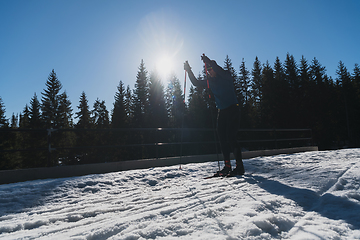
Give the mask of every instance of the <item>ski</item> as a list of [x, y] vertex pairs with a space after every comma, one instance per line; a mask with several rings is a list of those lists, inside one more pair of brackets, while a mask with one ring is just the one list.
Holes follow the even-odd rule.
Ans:
[[205, 179], [209, 179], [217, 177], [221, 178], [219, 177], [224, 177], [217, 174], [215, 174], [204, 178]]
[[236, 177], [240, 177], [244, 175], [229, 175], [231, 174], [226, 175], [222, 175], [214, 174], [214, 175], [206, 177], [204, 179], [219, 178], [227, 178]]
[[225, 175], [221, 175], [214, 173], [216, 174], [206, 177], [204, 177], [204, 179], [208, 179], [217, 177], [220, 178], [227, 178], [236, 177], [240, 177], [244, 175], [229, 175], [231, 174]]

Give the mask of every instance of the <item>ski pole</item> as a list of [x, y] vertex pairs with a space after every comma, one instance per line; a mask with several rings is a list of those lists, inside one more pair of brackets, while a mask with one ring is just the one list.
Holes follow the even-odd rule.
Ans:
[[[214, 131], [214, 135], [215, 147], [217, 156], [218, 164], [219, 172], [220, 170], [220, 164], [218, 150], [216, 138], [215, 126], [214, 122], [213, 115], [211, 108], [211, 105], [209, 105], [210, 112], [211, 116], [212, 123]], [[207, 86], [209, 93], [209, 101], [211, 98], [210, 89], [209, 85], [209, 81], [207, 67], [206, 61], [205, 63], [204, 61], [205, 65], [205, 70], [207, 81]], [[203, 55], [204, 56], [205, 56], [204, 52]]]
[[185, 73], [184, 84], [184, 101], [183, 99], [184, 103], [185, 105], [185, 101], [186, 89], [186, 73], [187, 73], [185, 69]]
[[[209, 99], [211, 99], [210, 91], [209, 90], [210, 90], [209, 83], [208, 74], [207, 69], [207, 65], [204, 61], [205, 65], [205, 70], [207, 81], [207, 87], [209, 92]], [[205, 56], [204, 52], [203, 55], [204, 56]]]
[[[182, 157], [183, 141], [183, 136], [184, 120], [184, 115], [186, 114], [183, 114], [182, 117], [182, 122], [181, 137], [181, 142], [180, 157], [180, 165], [179, 169], [181, 169]], [[184, 87], [184, 99], [183, 101], [185, 105], [186, 88], [186, 73], [187, 73], [185, 69]]]

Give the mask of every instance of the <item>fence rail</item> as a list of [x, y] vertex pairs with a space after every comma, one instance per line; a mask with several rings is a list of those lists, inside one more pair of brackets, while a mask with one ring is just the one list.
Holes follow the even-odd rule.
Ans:
[[[45, 152], [47, 155], [47, 162], [48, 166], [54, 165], [54, 160], [51, 164], [52, 153], [62, 151], [72, 151], [72, 156], [83, 154], [87, 150], [116, 149], [131, 148], [139, 150], [133, 150], [134, 159], [142, 159], [135, 156], [143, 153], [144, 148], [152, 148], [145, 153], [155, 158], [170, 156], [194, 155], [194, 152], [199, 154], [218, 153], [220, 148], [218, 140], [214, 129], [196, 128], [120, 128], [98, 129], [0, 129], [0, 135], [17, 133], [24, 134], [40, 134], [35, 136], [30, 136], [29, 139], [42, 139], [41, 145], [29, 147], [16, 147], [2, 144], [0, 139], [0, 153], [29, 152]], [[251, 150], [270, 149], [289, 147], [309, 146], [313, 145], [312, 129], [238, 129], [238, 140], [244, 148]], [[71, 144], [66, 145], [66, 137], [76, 141]], [[66, 152], [61, 155], [55, 156], [56, 158], [65, 157], [70, 152]], [[161, 154], [160, 148], [168, 147], [172, 149], [162, 152]], [[60, 134], [72, 132], [73, 136], [65, 136]], [[183, 151], [182, 145], [192, 146], [193, 148], [188, 147]], [[205, 146], [209, 146], [200, 150], [195, 146]], [[94, 144], [89, 145], [85, 143], [91, 142], [92, 139]], [[119, 156], [124, 153], [118, 153]]]

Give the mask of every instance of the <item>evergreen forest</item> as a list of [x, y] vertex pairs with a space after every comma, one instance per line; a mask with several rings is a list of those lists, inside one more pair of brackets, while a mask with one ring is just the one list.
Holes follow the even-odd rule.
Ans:
[[[212, 93], [207, 89], [201, 89], [191, 86], [186, 100], [183, 88], [185, 84], [174, 75], [164, 84], [156, 72], [149, 73], [142, 59], [136, 77], [134, 89], [120, 81], [117, 87], [112, 109], [107, 109], [105, 102], [99, 98], [91, 105], [88, 101], [86, 93], [82, 92], [75, 107], [72, 103], [53, 69], [50, 73], [40, 96], [35, 93], [19, 114], [13, 114], [9, 120], [5, 116], [6, 107], [0, 95], [0, 170], [116, 161], [155, 157], [160, 154], [150, 147], [155, 135], [159, 142], [200, 141], [207, 139], [214, 139], [213, 133], [180, 131], [178, 129], [213, 129], [216, 122], [217, 111]], [[234, 67], [231, 60], [227, 55], [221, 66], [231, 73], [241, 110], [240, 129], [311, 129], [313, 142], [321, 150], [360, 146], [360, 66], [356, 63], [351, 73], [340, 60], [334, 79], [326, 73], [326, 68], [315, 58], [310, 61], [303, 56], [297, 62], [289, 52], [283, 62], [277, 57], [272, 65], [267, 60], [264, 64], [256, 57], [250, 68], [243, 59], [240, 66]], [[176, 156], [190, 154], [202, 154], [213, 150], [213, 146], [186, 146], [171, 145], [161, 151], [160, 156]], [[204, 69], [198, 75], [199, 79], [204, 80], [206, 76]], [[261, 144], [252, 146], [253, 149], [270, 148]], [[153, 131], [160, 128], [170, 128], [167, 132]], [[144, 144], [141, 148], [134, 146], [139, 143]], [[117, 147], [123, 145], [127, 147]]]

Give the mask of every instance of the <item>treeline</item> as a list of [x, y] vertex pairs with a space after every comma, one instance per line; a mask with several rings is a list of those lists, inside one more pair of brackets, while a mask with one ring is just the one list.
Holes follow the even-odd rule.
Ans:
[[[241, 108], [241, 128], [312, 128], [314, 143], [323, 149], [360, 145], [360, 73], [358, 63], [354, 68], [352, 74], [348, 71], [343, 62], [339, 62], [335, 80], [326, 74], [326, 68], [315, 58], [309, 62], [304, 56], [297, 63], [292, 55], [288, 54], [283, 64], [278, 57], [272, 67], [269, 62], [263, 63], [256, 57], [251, 69], [246, 66], [246, 62], [243, 59], [237, 71], [227, 55], [223, 67], [231, 72]], [[113, 108], [109, 111], [106, 107], [105, 101], [97, 99], [90, 108], [85, 92], [81, 93], [75, 116], [66, 91], [62, 92], [62, 85], [53, 69], [50, 73], [40, 101], [36, 93], [20, 114], [13, 114], [10, 120], [5, 118], [5, 106], [0, 96], [0, 128], [9, 129], [90, 129], [155, 128], [159, 127], [182, 128], [212, 128], [216, 122], [217, 111], [210, 90], [191, 87], [186, 103], [180, 80], [175, 76], [170, 77], [166, 87], [156, 72], [148, 72], [142, 60], [137, 73], [134, 90], [120, 81], [114, 98]], [[0, 169], [6, 169], [55, 165], [60, 162], [64, 164], [85, 163], [101, 161], [115, 161], [140, 157], [147, 157], [155, 155], [150, 150], [118, 149], [81, 149], [80, 146], [116, 145], [134, 143], [140, 139], [142, 144], [150, 139], [152, 134], [136, 133], [89, 131], [61, 131], [51, 134], [51, 141], [58, 147], [80, 147], [76, 150], [66, 149], [61, 152], [55, 150], [50, 161], [46, 151], [21, 152], [10, 152], [0, 153]], [[26, 132], [2, 132], [0, 138], [0, 150], [23, 149], [45, 147], [49, 136], [48, 132]], [[198, 75], [198, 79], [206, 79], [204, 70]], [[172, 141], [174, 137], [169, 135], [166, 140]], [[135, 151], [142, 156], [135, 156]]]

